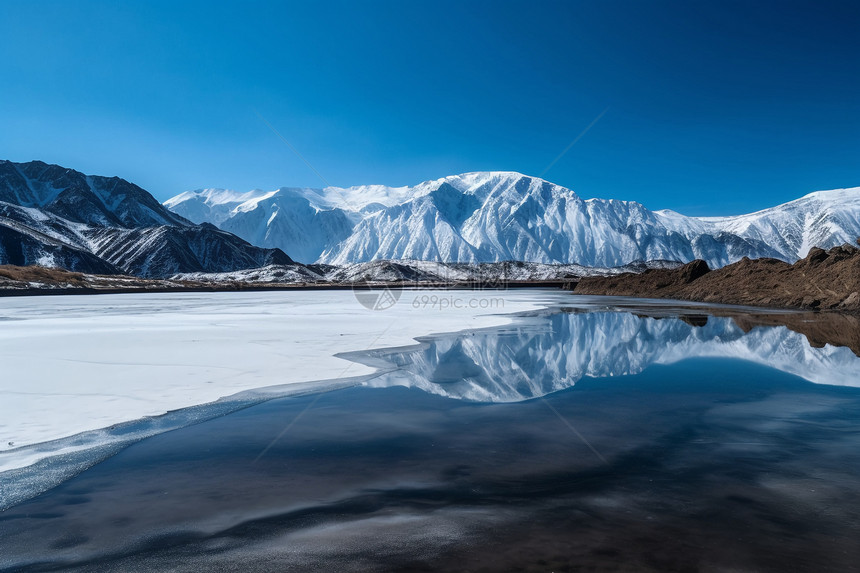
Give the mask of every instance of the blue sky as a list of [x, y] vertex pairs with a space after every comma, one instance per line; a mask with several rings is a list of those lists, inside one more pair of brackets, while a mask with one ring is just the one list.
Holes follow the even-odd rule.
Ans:
[[[187, 189], [212, 186], [241, 189], [324, 185], [318, 176], [273, 133], [261, 117], [275, 127], [331, 185], [372, 184], [404, 185], [472, 170], [511, 170], [545, 177], [585, 196], [638, 200], [652, 208], [672, 208], [692, 215], [742, 213], [790, 200], [813, 190], [860, 185], [860, 9], [857, 2], [636, 1], [422, 2], [54, 2], [4, 0], [0, 6], [0, 158], [22, 161], [40, 159], [94, 174], [118, 175], [145, 187], [161, 200]], [[548, 166], [599, 115], [601, 119], [547, 171]]]

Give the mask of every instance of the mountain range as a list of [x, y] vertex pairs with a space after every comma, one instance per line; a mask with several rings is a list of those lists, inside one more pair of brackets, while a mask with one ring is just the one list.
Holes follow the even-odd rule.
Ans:
[[700, 257], [715, 269], [745, 257], [772, 257], [792, 262], [805, 256], [811, 246], [829, 247], [852, 241], [860, 234], [860, 188], [815, 192], [795, 201], [751, 214], [732, 217], [689, 217], [669, 210], [651, 211], [638, 202], [581, 198], [573, 191], [541, 179], [510, 172], [480, 172], [447, 177], [409, 187], [370, 186], [320, 189], [292, 188], [241, 193], [217, 188], [185, 192], [164, 203], [171, 211], [197, 223], [209, 222], [259, 246], [282, 249], [300, 262], [345, 265], [376, 260], [414, 260], [471, 263], [517, 260], [537, 263], [613, 267], [637, 261], [668, 260], [687, 262]]
[[88, 176], [73, 170], [36, 161], [26, 163], [0, 162], [0, 263], [24, 266], [34, 264], [100, 274], [129, 274], [144, 277], [165, 277], [184, 272], [220, 272], [276, 264], [291, 264], [293, 260], [280, 250], [256, 247], [234, 235], [207, 224], [197, 225], [163, 207], [152, 195], [137, 186], [117, 177]]
[[[470, 265], [497, 263], [480, 269], [495, 276], [554, 277], [560, 273], [585, 274], [590, 267], [610, 268], [656, 260], [658, 266], [700, 258], [716, 269], [745, 257], [772, 257], [791, 262], [803, 257], [812, 246], [829, 247], [852, 241], [860, 234], [860, 188], [815, 192], [795, 201], [752, 214], [730, 217], [691, 217], [670, 211], [651, 211], [638, 202], [581, 198], [573, 191], [541, 179], [510, 172], [480, 172], [447, 177], [409, 187], [366, 186], [322, 189], [294, 188], [240, 193], [231, 190], [207, 189], [182, 193], [162, 204], [140, 187], [117, 177], [88, 176], [74, 170], [37, 161], [21, 163], [0, 160], [0, 264], [39, 265], [100, 274], [127, 274], [151, 278], [218, 273], [244, 277], [249, 269], [270, 268], [267, 272], [298, 280], [319, 277], [379, 277], [476, 276]], [[526, 267], [497, 266], [506, 261], [526, 262]]]

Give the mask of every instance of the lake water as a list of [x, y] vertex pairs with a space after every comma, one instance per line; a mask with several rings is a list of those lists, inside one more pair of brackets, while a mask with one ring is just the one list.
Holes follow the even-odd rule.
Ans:
[[144, 439], [39, 496], [0, 513], [0, 570], [47, 571], [274, 571], [583, 571], [860, 571], [860, 360], [850, 348], [818, 344], [783, 326], [749, 326], [744, 313], [720, 317], [669, 305], [606, 309], [585, 298], [581, 304], [532, 313], [509, 326], [427, 338], [411, 348], [351, 354], [348, 358], [380, 369], [382, 374], [357, 387], [268, 401], [194, 425]]

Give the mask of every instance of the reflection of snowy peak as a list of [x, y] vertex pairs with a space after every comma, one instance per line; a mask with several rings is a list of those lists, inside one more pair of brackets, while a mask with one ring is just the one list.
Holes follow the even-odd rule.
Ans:
[[803, 199], [751, 215], [725, 218], [691, 218], [669, 211], [651, 211], [636, 202], [595, 199], [583, 200], [572, 191], [546, 181], [510, 172], [481, 172], [448, 177], [411, 187], [389, 188], [381, 186], [314, 189], [283, 188], [273, 192], [253, 191], [245, 194], [222, 190], [204, 190], [184, 193], [164, 203], [166, 207], [195, 222], [208, 221], [257, 245], [282, 248], [300, 261], [346, 264], [383, 259], [409, 259], [454, 262], [490, 262], [508, 260], [613, 267], [639, 260], [660, 259], [686, 261], [700, 257], [717, 267], [745, 257], [772, 256], [792, 261], [804, 255], [810, 246], [832, 247], [860, 235], [860, 189], [815, 193]]
[[399, 384], [417, 387], [429, 392], [459, 399], [492, 402], [506, 402], [530, 399], [570, 387], [584, 377], [600, 378], [640, 373], [651, 364], [668, 364], [695, 357], [719, 357], [736, 358], [770, 366], [817, 383], [860, 386], [860, 359], [847, 348], [812, 348], [803, 335], [781, 327], [756, 328], [746, 334], [729, 318], [710, 318], [704, 326], [696, 327], [678, 319], [654, 319], [618, 312], [591, 312], [577, 314], [559, 313], [527, 325], [428, 338], [420, 349], [406, 352], [371, 352], [372, 359], [396, 366], [401, 370], [380, 379], [379, 385]]

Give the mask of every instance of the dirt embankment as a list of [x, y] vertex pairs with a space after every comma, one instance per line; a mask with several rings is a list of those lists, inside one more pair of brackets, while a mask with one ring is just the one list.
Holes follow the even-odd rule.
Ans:
[[214, 290], [212, 286], [188, 281], [178, 281], [166, 279], [149, 279], [120, 275], [101, 275], [75, 272], [57, 268], [49, 268], [38, 266], [28, 266], [0, 265], [0, 297], [10, 296], [117, 293], [132, 292], [174, 292], [187, 290], [206, 291]]
[[822, 347], [826, 344], [847, 347], [860, 357], [860, 315], [831, 312], [824, 313], [814, 312], [799, 312], [797, 313], [750, 314], [741, 314], [733, 315], [732, 319], [741, 329], [747, 332], [758, 326], [784, 326], [805, 336], [812, 347]]
[[85, 294], [195, 292], [272, 291], [368, 289], [394, 288], [485, 289], [494, 290], [508, 288], [566, 288], [570, 280], [539, 280], [438, 282], [434, 281], [409, 281], [401, 280], [370, 282], [327, 282], [295, 283], [227, 281], [217, 282], [168, 279], [147, 279], [129, 276], [113, 275], [98, 275], [67, 271], [62, 269], [33, 266], [24, 267], [0, 264], [0, 296], [33, 296], [67, 294]]
[[793, 264], [766, 258], [751, 260], [747, 258], [717, 270], [711, 270], [703, 260], [696, 260], [676, 269], [649, 270], [639, 274], [628, 273], [611, 277], [585, 277], [572, 289], [575, 294], [630, 296], [654, 298], [669, 298], [714, 303], [734, 304], [777, 308], [860, 312], [860, 248], [848, 244], [825, 251], [814, 247], [806, 257]]
[[95, 275], [69, 271], [57, 268], [49, 268], [38, 266], [28, 266], [0, 265], [0, 290], [14, 291], [18, 290], [83, 289], [135, 288], [139, 289], [170, 286], [179, 286], [186, 284], [174, 281], [143, 279], [128, 276], [114, 275]]

